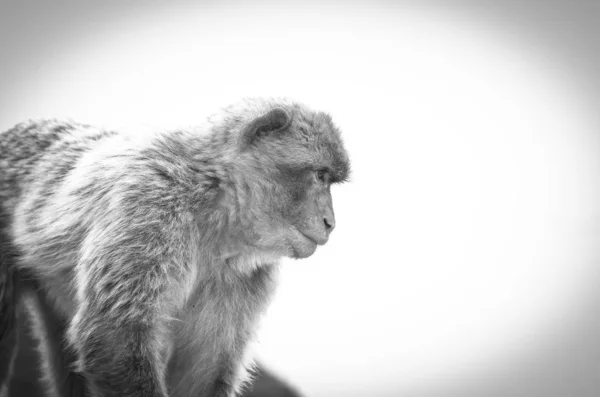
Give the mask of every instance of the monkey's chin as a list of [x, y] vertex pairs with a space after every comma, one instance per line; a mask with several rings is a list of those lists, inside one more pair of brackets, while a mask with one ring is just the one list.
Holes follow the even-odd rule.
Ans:
[[302, 259], [306, 258], [310, 256], [315, 252], [318, 244], [305, 236], [301, 234], [298, 239], [290, 242], [290, 249], [291, 253], [290, 257], [294, 259]]
[[313, 254], [316, 250], [317, 245], [313, 243], [312, 246], [299, 248], [297, 247], [292, 247], [292, 253], [291, 257], [294, 259], [302, 259], [307, 258]]

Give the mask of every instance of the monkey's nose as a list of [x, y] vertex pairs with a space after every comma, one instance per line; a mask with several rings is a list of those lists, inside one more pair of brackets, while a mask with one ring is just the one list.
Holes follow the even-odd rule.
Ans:
[[335, 227], [335, 219], [331, 216], [325, 216], [323, 220], [324, 222], [325, 228], [327, 232], [327, 233], [331, 233]]

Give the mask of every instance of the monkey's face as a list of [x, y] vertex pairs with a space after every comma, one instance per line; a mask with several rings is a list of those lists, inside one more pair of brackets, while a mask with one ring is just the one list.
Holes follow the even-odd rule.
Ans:
[[318, 245], [324, 245], [328, 240], [330, 234], [335, 227], [335, 218], [330, 190], [331, 184], [331, 177], [329, 171], [325, 168], [314, 169], [310, 168], [301, 170], [288, 169], [280, 173], [274, 190], [279, 191], [278, 199], [273, 203], [272, 212], [278, 216], [272, 218], [276, 227], [271, 229], [269, 233], [273, 234], [274, 239], [278, 239], [284, 249], [285, 255], [294, 258], [306, 258], [314, 253]]
[[[307, 179], [309, 180], [308, 186], [304, 191], [304, 195], [298, 195], [296, 202], [292, 204], [289, 218], [291, 222], [300, 233], [301, 237], [300, 241], [292, 239], [291, 244], [294, 250], [293, 255], [299, 258], [307, 257], [313, 253], [316, 248], [313, 244], [323, 245], [328, 241], [329, 235], [335, 227], [335, 218], [330, 188], [331, 180], [329, 172], [325, 169], [319, 169], [308, 173]], [[302, 241], [305, 239], [309, 241]]]
[[329, 117], [321, 113], [312, 113], [305, 114], [294, 109], [275, 108], [251, 122], [250, 138], [246, 136], [253, 157], [261, 160], [262, 167], [256, 167], [258, 185], [263, 194], [256, 198], [262, 200], [261, 211], [262, 215], [254, 226], [254, 230], [259, 236], [260, 245], [268, 250], [292, 258], [305, 258], [313, 254], [318, 246], [326, 243], [336, 225], [331, 193], [331, 185], [346, 180], [349, 172], [349, 162], [338, 132], [333, 125]]

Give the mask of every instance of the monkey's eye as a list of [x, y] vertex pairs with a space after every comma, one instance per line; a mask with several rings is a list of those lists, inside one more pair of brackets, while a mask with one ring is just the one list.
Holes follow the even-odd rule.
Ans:
[[316, 177], [318, 181], [322, 183], [326, 183], [327, 181], [327, 177], [328, 175], [327, 170], [323, 169], [321, 169], [316, 171]]

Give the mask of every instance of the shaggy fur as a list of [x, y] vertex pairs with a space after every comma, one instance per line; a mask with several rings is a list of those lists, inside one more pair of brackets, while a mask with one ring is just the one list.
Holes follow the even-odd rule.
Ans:
[[[328, 115], [285, 100], [249, 99], [221, 111], [195, 130], [179, 130], [138, 137], [78, 124], [47, 120], [21, 124], [0, 135], [0, 215], [0, 238], [13, 255], [1, 262], [0, 280], [10, 287], [10, 272], [32, 275], [54, 312], [69, 326], [64, 336], [77, 359], [75, 370], [84, 375], [87, 385], [94, 396], [205, 396], [234, 397], [248, 377], [248, 348], [258, 319], [274, 290], [280, 257], [304, 258], [313, 254], [317, 244], [324, 244], [335, 224], [329, 185], [346, 180], [350, 165], [338, 131]], [[50, 391], [57, 388], [49, 369], [46, 374]]]

